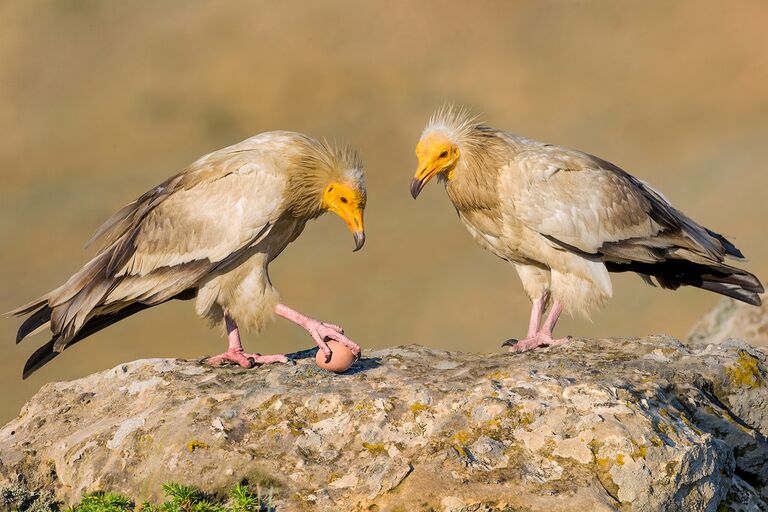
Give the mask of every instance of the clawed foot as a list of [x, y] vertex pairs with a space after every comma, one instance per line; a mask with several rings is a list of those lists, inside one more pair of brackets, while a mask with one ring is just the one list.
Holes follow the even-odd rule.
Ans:
[[331, 355], [331, 351], [327, 344], [327, 341], [334, 340], [350, 349], [358, 359], [360, 356], [361, 350], [359, 346], [349, 338], [345, 336], [343, 328], [337, 325], [323, 322], [317, 322], [307, 327], [307, 330], [319, 348], [325, 355], [326, 361], [330, 361]]
[[555, 339], [550, 335], [539, 333], [531, 337], [520, 340], [511, 339], [506, 341], [501, 345], [504, 347], [509, 347], [509, 352], [523, 352], [535, 349], [544, 346], [559, 346], [573, 339], [569, 336], [565, 338]]
[[228, 351], [216, 356], [211, 357], [206, 360], [206, 363], [212, 365], [220, 365], [224, 363], [229, 362], [237, 364], [244, 368], [251, 368], [257, 365], [276, 363], [289, 363], [288, 359], [284, 354], [269, 355], [253, 354], [245, 352], [241, 350], [228, 350]]
[[360, 347], [346, 336], [342, 327], [334, 324], [322, 322], [308, 317], [294, 310], [283, 304], [278, 304], [274, 310], [277, 314], [303, 327], [311, 336], [318, 347], [324, 353], [327, 363], [331, 358], [331, 351], [326, 342], [333, 340], [350, 349], [358, 359], [360, 356]]

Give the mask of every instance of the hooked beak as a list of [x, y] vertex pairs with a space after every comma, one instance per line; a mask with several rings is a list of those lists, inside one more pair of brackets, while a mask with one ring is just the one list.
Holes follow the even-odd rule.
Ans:
[[345, 222], [353, 235], [355, 243], [355, 248], [353, 252], [360, 250], [363, 246], [365, 242], [365, 237], [363, 217], [363, 210], [360, 208], [346, 208], [335, 211]]
[[365, 240], [363, 213], [365, 205], [365, 191], [354, 188], [345, 183], [333, 182], [328, 184], [323, 192], [322, 201], [322, 206], [323, 210], [332, 212], [341, 218], [345, 223], [354, 236], [355, 244], [355, 252], [359, 250], [363, 247]]
[[410, 190], [412, 197], [416, 199], [426, 184], [437, 172], [437, 168], [430, 168], [429, 166], [425, 166], [417, 171], [411, 183]]
[[413, 198], [416, 199], [426, 183], [426, 181], [418, 178], [414, 177], [411, 182], [410, 191]]
[[365, 242], [365, 235], [364, 231], [360, 230], [361, 231], [356, 231], [353, 233], [355, 242], [355, 248], [352, 252], [356, 252], [362, 248]]

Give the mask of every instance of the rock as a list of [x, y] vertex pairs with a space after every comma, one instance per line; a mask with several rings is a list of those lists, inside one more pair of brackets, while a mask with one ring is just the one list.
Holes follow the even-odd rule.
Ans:
[[695, 324], [688, 336], [688, 342], [698, 344], [719, 343], [729, 338], [742, 339], [754, 345], [768, 347], [768, 295], [763, 295], [763, 306], [757, 307], [730, 299], [724, 299], [710, 312]]
[[310, 351], [294, 354], [297, 364], [244, 370], [238, 367], [212, 368], [190, 360], [141, 360], [73, 381], [47, 384], [24, 407], [19, 417], [0, 430], [0, 485], [52, 491], [67, 504], [96, 489], [122, 492], [138, 500], [159, 500], [162, 482], [174, 481], [219, 494], [243, 480], [272, 492], [279, 511], [310, 510], [567, 511], [671, 511], [768, 510], [768, 442], [768, 390], [765, 353], [739, 341], [690, 348], [669, 337], [652, 336], [638, 339], [575, 340], [565, 346], [518, 354], [473, 354], [444, 352], [413, 345], [370, 352], [346, 374], [334, 375], [316, 368]]

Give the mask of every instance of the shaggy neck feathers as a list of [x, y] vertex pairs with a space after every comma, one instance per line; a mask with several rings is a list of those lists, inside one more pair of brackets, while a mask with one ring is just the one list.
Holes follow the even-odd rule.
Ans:
[[498, 136], [499, 132], [481, 123], [479, 119], [466, 110], [452, 107], [444, 107], [433, 115], [424, 131], [422, 137], [432, 132], [440, 132], [459, 147], [460, 155], [459, 160], [449, 179], [442, 175], [438, 178], [444, 182], [450, 199], [459, 211], [488, 210], [495, 210], [499, 203], [497, 184], [500, 170], [509, 160], [508, 150], [503, 142]]
[[358, 191], [363, 206], [365, 205], [366, 193], [361, 162], [354, 151], [346, 147], [338, 147], [303, 136], [300, 141], [300, 150], [293, 158], [290, 167], [289, 179], [285, 200], [286, 208], [294, 217], [303, 218], [307, 220], [316, 218], [325, 212], [322, 199], [324, 190], [332, 183], [344, 183]]

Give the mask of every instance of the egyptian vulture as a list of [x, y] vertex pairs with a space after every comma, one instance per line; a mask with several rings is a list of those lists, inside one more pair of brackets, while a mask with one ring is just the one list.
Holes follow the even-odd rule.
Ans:
[[10, 313], [19, 316], [28, 316], [18, 330], [17, 343], [33, 332], [49, 327], [53, 337], [29, 358], [23, 371], [24, 379], [69, 346], [114, 323], [140, 311], [174, 299], [196, 299], [195, 311], [215, 324], [225, 323], [229, 346], [226, 352], [206, 360], [214, 365], [229, 361], [243, 366], [288, 361], [284, 355], [248, 354], [242, 349], [239, 328], [260, 331], [275, 313], [305, 328], [326, 356], [331, 356], [325, 340], [337, 340], [359, 355], [360, 348], [338, 326], [309, 318], [281, 303], [268, 275], [268, 264], [302, 233], [306, 223], [327, 211], [340, 215], [353, 233], [357, 251], [364, 244], [363, 211], [367, 200], [362, 167], [353, 150], [333, 147], [299, 133], [276, 131], [261, 134], [207, 155], [121, 209], [98, 230], [89, 243], [103, 237], [103, 249], [62, 286]]
[[[691, 285], [759, 306], [763, 287], [755, 275], [724, 263], [725, 258], [743, 259], [742, 253], [726, 238], [698, 224], [674, 207], [657, 191], [615, 165], [586, 153], [537, 141], [486, 126], [464, 110], [447, 107], [432, 115], [416, 147], [418, 166], [410, 188], [415, 199], [428, 181], [436, 176], [445, 183], [446, 191], [464, 225], [479, 245], [514, 265], [533, 306], [526, 338], [504, 342], [514, 351], [525, 351], [541, 346], [560, 345], [569, 338], [553, 339], [553, 330], [562, 311], [587, 315], [613, 294], [609, 272], [636, 272], [650, 285], [671, 289]], [[542, 324], [542, 318], [549, 305], [551, 310]]]

